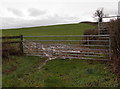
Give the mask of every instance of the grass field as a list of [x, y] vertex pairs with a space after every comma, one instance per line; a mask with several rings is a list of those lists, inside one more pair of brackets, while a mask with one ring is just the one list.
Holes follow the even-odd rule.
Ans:
[[[93, 29], [97, 27], [94, 25], [85, 24], [81, 23], [82, 24], [69, 24], [61, 25], [47, 26], [35, 27], [29, 28], [13, 29], [7, 29], [2, 31], [2, 35], [5, 36], [14, 36], [18, 35], [29, 36], [34, 36], [49, 35], [83, 35], [84, 30], [89, 29]], [[39, 40], [37, 39], [42, 40], [78, 40], [82, 38], [78, 37], [55, 37], [57, 38], [53, 37], [46, 37], [38, 38], [33, 37], [29, 38], [25, 38], [23, 39], [36, 40], [36, 39]]]
[[9, 36], [7, 35], [11, 36], [18, 35], [30, 36], [39, 35], [37, 36], [42, 35], [82, 35], [85, 29], [90, 29], [95, 28], [95, 26], [86, 24], [64, 24], [66, 25], [61, 25], [47, 26], [36, 27], [28, 28], [14, 29], [3, 30], [2, 33], [3, 36]]
[[39, 71], [38, 67], [47, 59], [43, 58], [45, 59], [38, 57], [31, 57], [27, 56], [19, 57], [15, 56], [17, 57], [10, 57], [10, 59], [9, 60], [5, 60], [3, 66], [3, 87], [92, 87], [113, 87], [117, 86], [117, 81], [115, 80], [115, 76], [112, 74], [110, 72], [107, 68], [107, 67], [104, 63], [85, 61], [87, 60], [75, 60], [77, 59], [69, 60], [59, 59], [50, 61], [41, 69]]

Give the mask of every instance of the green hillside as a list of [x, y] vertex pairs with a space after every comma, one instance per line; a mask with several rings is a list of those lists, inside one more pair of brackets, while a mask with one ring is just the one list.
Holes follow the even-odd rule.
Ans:
[[2, 32], [3, 37], [4, 36], [8, 36], [9, 34], [9, 36], [20, 35], [28, 36], [39, 35], [82, 35], [84, 30], [86, 29], [90, 29], [95, 28], [95, 26], [87, 24], [81, 24], [83, 23], [79, 24], [71, 24], [59, 25], [47, 26], [35, 27], [27, 28], [13, 29], [6, 29], [5, 31], [5, 28]]

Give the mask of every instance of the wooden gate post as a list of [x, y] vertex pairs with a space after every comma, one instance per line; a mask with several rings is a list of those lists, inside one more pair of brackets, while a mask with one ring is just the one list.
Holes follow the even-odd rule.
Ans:
[[20, 35], [20, 50], [23, 56], [24, 53], [23, 48], [23, 35]]

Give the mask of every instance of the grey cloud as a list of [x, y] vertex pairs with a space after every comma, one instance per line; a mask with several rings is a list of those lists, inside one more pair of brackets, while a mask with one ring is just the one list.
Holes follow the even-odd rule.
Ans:
[[30, 16], [34, 16], [33, 17], [42, 15], [46, 14], [46, 11], [41, 10], [34, 8], [29, 8], [28, 11]]
[[105, 7], [104, 12], [105, 14], [112, 15], [117, 15], [118, 13], [118, 11], [113, 9], [106, 9]]
[[45, 26], [50, 25], [61, 24], [74, 23], [79, 19], [75, 17], [68, 17], [70, 16], [66, 17], [61, 17], [57, 15], [53, 15], [55, 16], [50, 16], [45, 19], [40, 19], [34, 20], [36, 19], [32, 20], [27, 20], [21, 19], [9, 18], [11, 17], [7, 18], [4, 18], [6, 17], [2, 18], [2, 28], [0, 29], [4, 29], [17, 28], [31, 27], [38, 26]]
[[23, 16], [23, 14], [20, 10], [12, 8], [10, 8], [6, 9], [14, 14], [14, 15], [19, 16]]

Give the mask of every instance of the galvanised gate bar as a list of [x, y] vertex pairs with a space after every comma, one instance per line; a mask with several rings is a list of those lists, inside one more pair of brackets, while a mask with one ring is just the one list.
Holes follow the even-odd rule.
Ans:
[[23, 36], [24, 40], [23, 39], [23, 44], [24, 54], [26, 55], [33, 56], [37, 56], [46, 57], [50, 59], [50, 60], [53, 59], [59, 58], [66, 59], [80, 59], [97, 60], [111, 60], [111, 43], [110, 36], [108, 35], [50, 35], [48, 36]]

